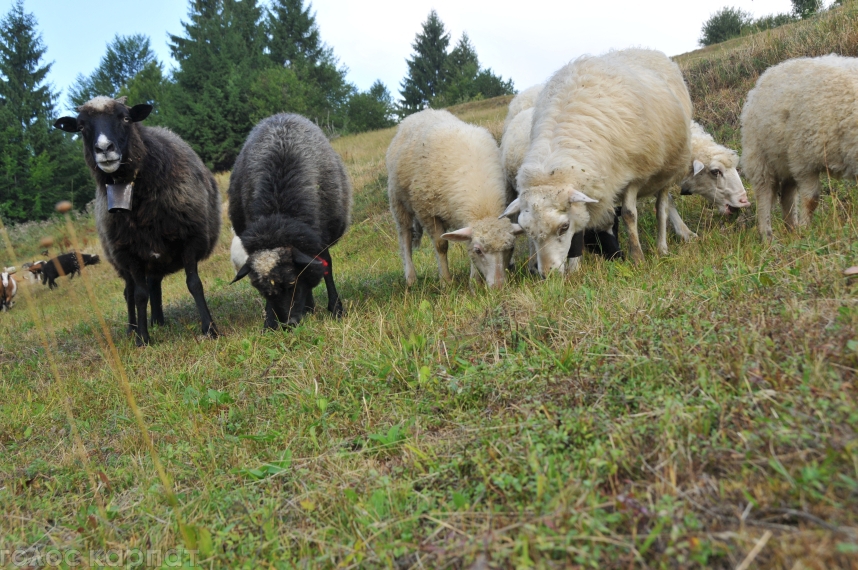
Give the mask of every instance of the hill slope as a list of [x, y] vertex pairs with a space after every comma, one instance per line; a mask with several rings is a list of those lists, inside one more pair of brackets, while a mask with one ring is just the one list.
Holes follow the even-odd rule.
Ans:
[[[858, 285], [843, 280], [840, 270], [858, 259], [855, 184], [830, 184], [811, 227], [798, 237], [777, 226], [775, 244], [760, 243], [750, 211], [727, 223], [692, 197], [678, 200], [682, 216], [701, 239], [688, 245], [671, 240], [669, 257], [655, 256], [654, 215], [643, 213], [641, 231], [648, 260], [639, 266], [586, 256], [583, 270], [565, 280], [540, 281], [520, 272], [503, 291], [469, 290], [467, 259], [460, 247], [450, 248], [455, 285], [442, 289], [429, 244], [417, 251], [418, 286], [405, 290], [392, 219], [387, 212], [384, 154], [394, 129], [341, 138], [334, 142], [356, 185], [354, 226], [332, 253], [348, 316], [337, 322], [321, 311], [291, 331], [261, 334], [262, 301], [246, 281], [231, 286], [227, 228], [215, 255], [200, 268], [212, 312], [224, 336], [214, 342], [197, 338], [197, 315], [181, 275], [165, 279], [166, 327], [153, 329], [153, 346], [139, 350], [125, 336], [121, 283], [104, 264], [91, 271], [98, 297], [161, 460], [172, 479], [198, 560], [211, 567], [460, 567], [736, 567], [756, 545], [764, 545], [754, 562], [765, 567], [846, 567], [856, 564], [854, 534], [858, 509], [858, 386]], [[170, 549], [182, 544], [176, 521], [106, 355], [82, 280], [61, 279], [58, 291], [30, 285], [37, 318], [31, 319], [22, 293], [17, 307], [0, 319], [0, 549]], [[738, 51], [683, 62], [701, 119], [735, 141], [734, 117], [762, 52], [746, 51], [774, 40], [757, 38]], [[499, 134], [507, 100], [465, 105], [453, 111]], [[17, 235], [15, 246], [34, 253], [42, 231], [63, 243], [66, 226], [47, 224]], [[835, 49], [851, 31], [819, 27], [818, 44]], [[86, 465], [74, 451], [65, 399], [86, 447]], [[40, 348], [39, 330], [54, 338], [47, 351]], [[106, 506], [102, 520], [93, 483]], [[47, 364], [58, 363], [58, 379]]]

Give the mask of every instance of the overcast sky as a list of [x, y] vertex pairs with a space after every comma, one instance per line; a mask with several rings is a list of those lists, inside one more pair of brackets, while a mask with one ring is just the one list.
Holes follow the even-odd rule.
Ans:
[[[348, 79], [363, 91], [380, 78], [397, 98], [400, 80], [405, 76], [412, 43], [431, 9], [436, 9], [455, 42], [462, 33], [467, 31], [482, 63], [504, 77], [513, 79], [518, 90], [547, 79], [553, 71], [583, 53], [599, 54], [613, 48], [650, 47], [674, 55], [696, 49], [702, 23], [715, 11], [726, 5], [737, 6], [757, 16], [790, 10], [790, 0], [639, 0], [529, 0], [517, 2], [493, 0], [316, 0], [313, 4], [322, 37], [349, 70]], [[168, 33], [182, 35], [189, 4], [186, 0], [121, 0], [107, 4], [78, 0], [25, 0], [25, 11], [35, 14], [47, 49], [46, 60], [54, 63], [49, 80], [65, 92], [78, 73], [89, 74], [97, 65], [113, 35], [148, 34], [159, 58], [170, 68], [172, 63], [167, 45]], [[7, 12], [13, 2], [1, 0]]]

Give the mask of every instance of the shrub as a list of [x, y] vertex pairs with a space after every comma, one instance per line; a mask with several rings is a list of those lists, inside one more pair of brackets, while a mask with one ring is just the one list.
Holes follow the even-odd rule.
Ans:
[[738, 8], [730, 7], [725, 7], [711, 15], [709, 19], [704, 23], [701, 30], [702, 34], [699, 40], [700, 45], [707, 46], [722, 42], [742, 34], [743, 29], [751, 25], [753, 21], [750, 13]]

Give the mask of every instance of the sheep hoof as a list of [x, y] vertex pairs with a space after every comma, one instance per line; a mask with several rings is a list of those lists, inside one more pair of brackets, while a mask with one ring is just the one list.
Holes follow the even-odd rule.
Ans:
[[686, 242], [690, 242], [694, 240], [698, 239], [698, 234], [697, 234], [693, 232], [689, 232], [688, 234], [682, 236], [682, 239]]
[[333, 307], [328, 307], [328, 310], [332, 313], [335, 318], [340, 319], [346, 315], [346, 311], [345, 311], [341, 302], [337, 300], [337, 302]]
[[208, 330], [203, 330], [203, 334], [207, 337], [213, 339], [219, 338], [220, 334], [216, 327], [214, 323], [211, 323], [208, 328]]

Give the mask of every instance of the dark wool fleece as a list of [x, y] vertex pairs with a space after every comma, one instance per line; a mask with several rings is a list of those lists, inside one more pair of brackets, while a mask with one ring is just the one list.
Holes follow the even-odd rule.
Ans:
[[[135, 123], [129, 142], [129, 162], [112, 175], [103, 172], [96, 167], [91, 147], [85, 146], [85, 158], [96, 180], [96, 226], [107, 259], [123, 276], [130, 262], [143, 261], [150, 276], [165, 276], [183, 268], [182, 252], [190, 245], [197, 262], [206, 259], [214, 249], [220, 233], [220, 193], [212, 175], [189, 145], [171, 131], [158, 127], [146, 127]], [[138, 174], [134, 180], [132, 211], [109, 214], [107, 208], [106, 185], [116, 180], [132, 179], [135, 170]]]
[[249, 135], [232, 172], [229, 193], [229, 215], [234, 228], [248, 254], [262, 250], [291, 246], [310, 256], [315, 256], [338, 241], [348, 228], [351, 205], [351, 186], [342, 162], [318, 126], [300, 115], [279, 114], [261, 121]]

